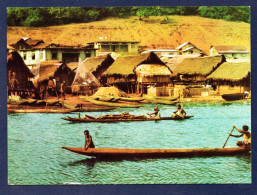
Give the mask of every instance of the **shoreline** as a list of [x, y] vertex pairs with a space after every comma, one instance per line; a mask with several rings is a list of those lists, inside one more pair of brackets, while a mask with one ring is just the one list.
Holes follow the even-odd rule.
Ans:
[[[49, 109], [61, 109], [68, 108], [63, 105], [65, 104], [75, 108], [76, 104], [82, 104], [82, 109], [77, 111], [79, 112], [106, 111], [111, 110], [109, 106], [102, 106], [96, 105], [90, 102], [83, 101], [79, 96], [75, 96], [67, 95], [65, 98], [65, 100], [62, 98], [59, 99], [55, 97], [50, 97], [46, 99], [42, 100], [43, 101], [48, 102], [55, 101], [59, 101], [60, 106], [56, 105], [52, 106], [40, 105], [26, 105], [8, 104], [7, 102], [7, 111], [8, 113], [8, 109], [14, 109], [27, 110], [40, 109], [44, 110]], [[220, 96], [195, 96], [193, 97], [184, 98], [177, 100], [176, 104], [183, 103], [183, 104], [188, 103], [215, 103], [219, 104], [234, 103], [250, 103], [251, 99], [249, 98], [240, 100], [230, 101], [225, 100]], [[120, 104], [142, 105], [145, 104], [155, 104], [146, 101], [138, 102], [127, 102], [121, 101]], [[161, 97], [157, 97], [160, 98], [161, 100]], [[114, 109], [116, 108], [111, 108]]]

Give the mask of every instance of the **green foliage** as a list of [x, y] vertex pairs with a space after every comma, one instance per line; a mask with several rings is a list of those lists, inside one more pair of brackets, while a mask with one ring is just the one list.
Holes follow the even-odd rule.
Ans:
[[223, 19], [229, 21], [239, 21], [250, 22], [250, 7], [244, 6], [221, 6], [209, 7], [203, 6], [198, 8], [199, 15], [203, 17], [213, 18], [218, 19]]
[[155, 7], [99, 7], [95, 8], [89, 7], [60, 7], [38, 8], [7, 8], [7, 25], [12, 26], [41, 26], [58, 25], [71, 23], [88, 22], [103, 19], [109, 17], [115, 17], [138, 16], [140, 20], [142, 20], [151, 16], [164, 16], [166, 21], [169, 21], [168, 15], [199, 15], [203, 17], [228, 20], [229, 21], [239, 21], [250, 22], [250, 8], [246, 6], [214, 6], [208, 7], [204, 6], [198, 7], [194, 6], [188, 7], [176, 6], [178, 7], [161, 7], [157, 6]]

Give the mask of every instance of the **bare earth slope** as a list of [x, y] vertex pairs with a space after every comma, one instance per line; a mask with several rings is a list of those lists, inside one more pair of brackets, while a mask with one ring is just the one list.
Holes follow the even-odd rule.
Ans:
[[171, 22], [167, 24], [161, 24], [165, 17], [152, 16], [144, 21], [139, 21], [137, 17], [131, 17], [124, 19], [114, 18], [88, 23], [72, 24], [59, 26], [39, 27], [7, 27], [7, 41], [9, 45], [22, 37], [29, 37], [33, 39], [42, 39], [46, 42], [60, 43], [70, 45], [85, 45], [85, 43], [100, 40], [99, 37], [107, 37], [107, 40], [128, 41], [140, 41], [140, 46], [157, 47], [176, 47], [184, 42], [189, 41], [201, 49], [207, 54], [209, 54], [209, 49], [211, 45], [243, 45], [250, 51], [250, 24], [242, 22], [231, 22], [194, 16], [169, 16]]

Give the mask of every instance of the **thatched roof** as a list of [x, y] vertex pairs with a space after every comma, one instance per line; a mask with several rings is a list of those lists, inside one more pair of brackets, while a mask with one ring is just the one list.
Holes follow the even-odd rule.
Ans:
[[172, 72], [167, 66], [155, 64], [140, 64], [142, 65], [138, 65], [135, 69], [136, 74], [139, 74], [146, 77], [159, 76], [171, 76]]
[[60, 61], [54, 60], [56, 61], [50, 60], [52, 61], [44, 61], [40, 63], [39, 80], [40, 82], [46, 80], [47, 80], [51, 77], [54, 77], [55, 72], [59, 69], [61, 65], [62, 65], [64, 64]]
[[202, 75], [206, 76], [213, 72], [216, 68], [220, 66], [221, 63], [225, 61], [225, 60], [224, 56], [210, 56], [212, 57], [207, 57], [191, 58], [187, 58], [182, 61], [182, 62], [175, 64], [174, 63], [172, 67], [170, 67], [173, 72], [174, 77], [175, 76], [178, 74], [197, 75]]
[[108, 63], [107, 68], [114, 62], [114, 60], [109, 54], [107, 55], [99, 56], [88, 58], [84, 63], [85, 66], [92, 72], [96, 72], [100, 69], [101, 69], [105, 62]]
[[239, 63], [232, 63], [226, 62], [221, 65], [211, 74], [207, 77], [207, 79], [220, 80], [238, 81], [243, 79], [246, 78], [251, 71], [251, 66], [249, 62]]
[[164, 62], [162, 62], [156, 54], [152, 52], [148, 53], [147, 53], [135, 56], [118, 57], [114, 62], [107, 70], [104, 74], [109, 76], [114, 75], [121, 75], [125, 76], [134, 75], [134, 71], [135, 67], [141, 64], [154, 64], [165, 65]]
[[31, 72], [29, 68], [27, 67], [22, 58], [18, 52], [14, 51], [15, 52], [7, 53], [7, 69], [12, 71], [15, 72], [22, 72], [27, 75], [31, 78], [35, 76], [31, 73]]
[[78, 62], [71, 62], [67, 64], [68, 67], [74, 71], [76, 70], [78, 66]]

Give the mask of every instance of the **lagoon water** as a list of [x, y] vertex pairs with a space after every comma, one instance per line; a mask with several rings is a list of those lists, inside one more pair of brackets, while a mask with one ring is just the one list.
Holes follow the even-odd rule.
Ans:
[[[199, 104], [195, 103], [182, 104], [188, 115], [194, 115], [195, 117], [182, 121], [161, 121], [105, 123], [88, 123], [72, 124], [59, 118], [66, 116], [78, 116], [75, 114], [8, 114], [8, 178], [9, 184], [20, 185], [29, 185], [82, 184], [194, 184], [239, 183], [251, 183], [251, 155], [246, 155], [214, 157], [180, 158], [108, 161], [90, 158], [61, 149], [62, 146], [83, 147], [84, 143], [83, 130], [88, 129], [93, 138], [96, 147], [111, 148], [213, 148], [222, 147], [233, 125], [240, 127], [246, 124], [251, 128], [251, 103], [214, 104], [206, 103]], [[140, 115], [153, 110], [154, 105], [146, 105], [136, 109], [128, 108], [113, 110], [109, 112], [92, 112], [87, 114], [94, 116], [99, 116], [108, 113], [116, 113], [129, 112], [136, 115]], [[172, 106], [160, 106], [161, 116], [170, 116], [176, 108]], [[225, 147], [236, 147], [236, 141], [243, 139], [231, 137]]]

